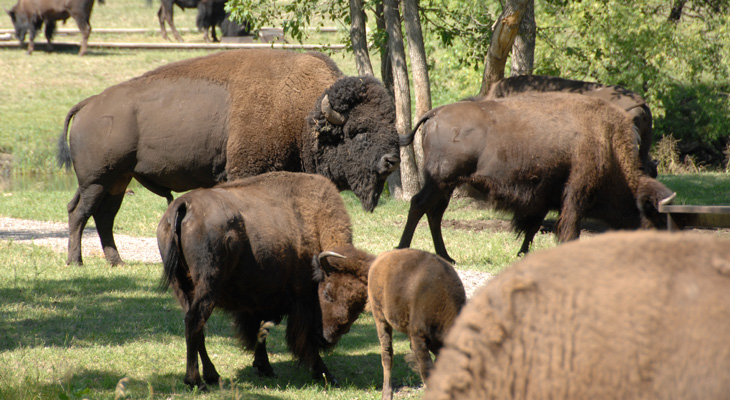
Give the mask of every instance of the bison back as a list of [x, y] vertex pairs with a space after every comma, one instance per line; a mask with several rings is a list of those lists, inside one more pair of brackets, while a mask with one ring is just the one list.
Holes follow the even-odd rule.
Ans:
[[703, 235], [640, 232], [606, 234], [585, 242], [574, 242], [534, 254], [501, 273], [486, 285], [464, 309], [450, 333], [428, 384], [425, 399], [588, 398], [688, 398], [721, 399], [730, 394], [730, 348], [727, 344], [730, 327], [730, 245], [726, 240]]

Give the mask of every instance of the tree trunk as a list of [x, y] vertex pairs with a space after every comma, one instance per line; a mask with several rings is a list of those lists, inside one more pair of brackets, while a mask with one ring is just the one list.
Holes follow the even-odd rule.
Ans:
[[511, 66], [511, 76], [524, 75], [529, 75], [533, 73], [534, 63], [534, 56], [536, 37], [536, 28], [534, 8], [534, 0], [529, 0], [526, 11], [522, 20], [518, 34], [515, 39], [512, 49]]
[[[410, 134], [411, 118], [410, 95], [408, 72], [398, 7], [398, 0], [384, 0], [384, 16], [386, 28], [388, 35], [388, 46], [393, 68], [395, 106], [396, 110], [396, 128], [399, 134]], [[418, 175], [412, 146], [401, 147], [400, 182], [392, 174], [388, 181], [391, 192], [395, 197], [404, 200], [408, 200], [418, 192]]]
[[358, 73], [361, 77], [366, 75], [373, 76], [374, 74], [368, 51], [365, 17], [365, 13], [363, 7], [362, 0], [349, 0], [351, 23], [350, 35], [356, 64]]
[[679, 22], [681, 18], [684, 6], [686, 4], [687, 0], [674, 0], [673, 3], [670, 14], [668, 18], [668, 21], [673, 22]]
[[522, 19], [526, 12], [528, 3], [532, 0], [506, 0], [504, 6], [504, 10], [496, 22], [493, 29], [493, 33], [489, 49], [485, 58], [485, 69], [479, 96], [485, 96], [489, 91], [491, 84], [503, 78], [506, 61], [520, 27]]
[[[384, 85], [391, 95], [394, 97], [392, 64], [387, 43], [380, 48], [381, 62], [381, 79]], [[376, 5], [375, 13], [376, 15], [376, 25], [379, 31], [386, 31], [383, 2], [379, 1]]]
[[[403, 12], [408, 43], [409, 55], [414, 83], [415, 97], [416, 108], [415, 106], [416, 119], [431, 109], [431, 98], [427, 59], [426, 54], [419, 16], [419, 9], [418, 0], [403, 0]], [[423, 185], [423, 160], [422, 131], [420, 128], [414, 139], [413, 148], [419, 173], [419, 188]]]

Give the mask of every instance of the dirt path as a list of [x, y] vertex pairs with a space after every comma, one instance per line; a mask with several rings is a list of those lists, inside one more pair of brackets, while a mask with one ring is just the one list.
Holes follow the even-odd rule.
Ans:
[[[0, 217], [0, 241], [9, 241], [22, 244], [32, 244], [49, 247], [58, 252], [66, 252], [68, 240], [68, 227], [67, 223], [47, 222]], [[161, 262], [156, 238], [142, 237], [136, 237], [119, 234], [114, 234], [115, 240], [119, 250], [122, 260], [156, 263]], [[487, 272], [457, 270], [469, 297], [491, 277]], [[84, 257], [104, 257], [96, 230], [88, 227], [84, 231], [82, 243], [86, 244], [82, 248]]]

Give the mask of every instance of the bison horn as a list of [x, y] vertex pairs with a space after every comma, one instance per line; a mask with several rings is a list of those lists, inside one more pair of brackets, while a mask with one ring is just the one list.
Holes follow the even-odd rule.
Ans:
[[325, 95], [321, 102], [321, 109], [327, 120], [331, 123], [335, 125], [343, 125], [346, 120], [344, 116], [333, 109], [332, 108], [327, 95]]
[[673, 194], [659, 201], [658, 205], [660, 206], [667, 205], [671, 204], [674, 199], [676, 198], [677, 194], [675, 191]]
[[322, 251], [313, 261], [315, 268], [320, 268], [328, 275], [334, 271], [331, 266], [328, 262], [324, 262], [325, 259], [330, 256], [340, 258], [346, 258], [346, 257], [338, 253], [330, 251]]

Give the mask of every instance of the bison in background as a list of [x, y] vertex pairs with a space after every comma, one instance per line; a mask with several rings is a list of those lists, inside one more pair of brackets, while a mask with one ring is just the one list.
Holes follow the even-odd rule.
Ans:
[[637, 130], [636, 143], [639, 149], [639, 155], [644, 171], [651, 177], [655, 178], [657, 174], [657, 166], [656, 161], [652, 160], [649, 153], [653, 142], [652, 112], [644, 99], [634, 92], [620, 86], [573, 80], [551, 76], [529, 75], [521, 75], [503, 79], [493, 84], [485, 99], [490, 100], [534, 92], [565, 92], [585, 95], [602, 99], [624, 111], [628, 114]]
[[216, 26], [221, 27], [221, 37], [245, 36], [250, 34], [250, 24], [247, 20], [243, 25], [230, 20], [230, 13], [225, 11], [225, 4], [227, 0], [202, 0], [198, 5], [198, 14], [196, 19], [196, 23], [199, 29], [204, 31], [204, 39], [206, 43], [210, 42], [211, 37], [213, 42], [218, 42], [216, 31]]
[[727, 399], [730, 389], [730, 246], [729, 240], [703, 234], [654, 232], [621, 232], [602, 235], [531, 254], [495, 276], [467, 303], [447, 336], [424, 394], [424, 400], [470, 399]]
[[[74, 19], [82, 36], [79, 53], [80, 57], [86, 53], [88, 40], [91, 32], [90, 18], [95, 0], [19, 0], [8, 12], [14, 27], [16, 36], [22, 46], [27, 33], [29, 36], [29, 41], [26, 53], [31, 54], [34, 50], [34, 42], [37, 32], [45, 23], [45, 36], [47, 40], [48, 51], [52, 51], [53, 47], [51, 41], [57, 25], [58, 20], [66, 21], [70, 17]], [[100, 0], [100, 4], [105, 2]]]
[[161, 34], [164, 40], [169, 40], [165, 26], [165, 24], [169, 25], [172, 32], [178, 42], [183, 42], [182, 38], [175, 27], [173, 20], [173, 16], [174, 6], [177, 5], [183, 11], [187, 8], [197, 8], [200, 0], [161, 0], [157, 15], [160, 26]]
[[[232, 314], [242, 344], [255, 352], [253, 366], [260, 375], [273, 376], [264, 338], [259, 338], [259, 331], [266, 321], [277, 323], [287, 317], [286, 337], [289, 348], [297, 359], [311, 369], [314, 377], [335, 381], [318, 353], [334, 346], [363, 310], [367, 299], [367, 275], [374, 256], [353, 247], [350, 220], [343, 201], [334, 185], [323, 176], [282, 172], [275, 172], [223, 184], [210, 189], [197, 189], [181, 196], [170, 204], [158, 227], [157, 236], [164, 267], [163, 287], [171, 286], [185, 313], [185, 335], [187, 346], [187, 371], [184, 380], [186, 384], [202, 387], [219, 382], [219, 376], [205, 349], [204, 326], [216, 306]], [[203, 376], [202, 381], [198, 369], [198, 354], [202, 362]]]
[[425, 181], [423, 188], [412, 198], [407, 220], [398, 248], [409, 248], [418, 220], [426, 214], [437, 254], [453, 262], [446, 251], [441, 232], [441, 221], [455, 186], [467, 183], [483, 193], [493, 208], [513, 213], [512, 225], [516, 232], [525, 236], [519, 254], [527, 253], [533, 238], [550, 209], [560, 211], [556, 232], [560, 242], [577, 238], [580, 233], [580, 221], [585, 218], [593, 218], [603, 221], [615, 229], [635, 229], [641, 227], [666, 227], [666, 220], [658, 213], [658, 202], [674, 194], [658, 181], [645, 175], [641, 170], [631, 122], [626, 114], [601, 99], [567, 93], [533, 93], [495, 100], [458, 102], [431, 110], [419, 120], [410, 136], [423, 124], [424, 171]]
[[171, 192], [211, 186], [227, 180], [279, 170], [320, 174], [332, 180], [339, 190], [353, 190], [366, 210], [372, 211], [377, 204], [387, 177], [400, 163], [393, 100], [381, 83], [373, 77], [345, 77], [330, 58], [320, 53], [301, 53], [268, 49], [226, 51], [173, 63], [112, 87], [75, 105], [68, 113], [59, 140], [58, 163], [74, 167], [80, 187], [68, 205], [69, 223], [68, 263], [81, 263], [81, 233], [89, 218], [93, 215], [106, 258], [112, 265], [121, 263], [113, 236], [113, 222], [122, 202], [126, 186], [134, 178], [151, 191], [172, 201]]

